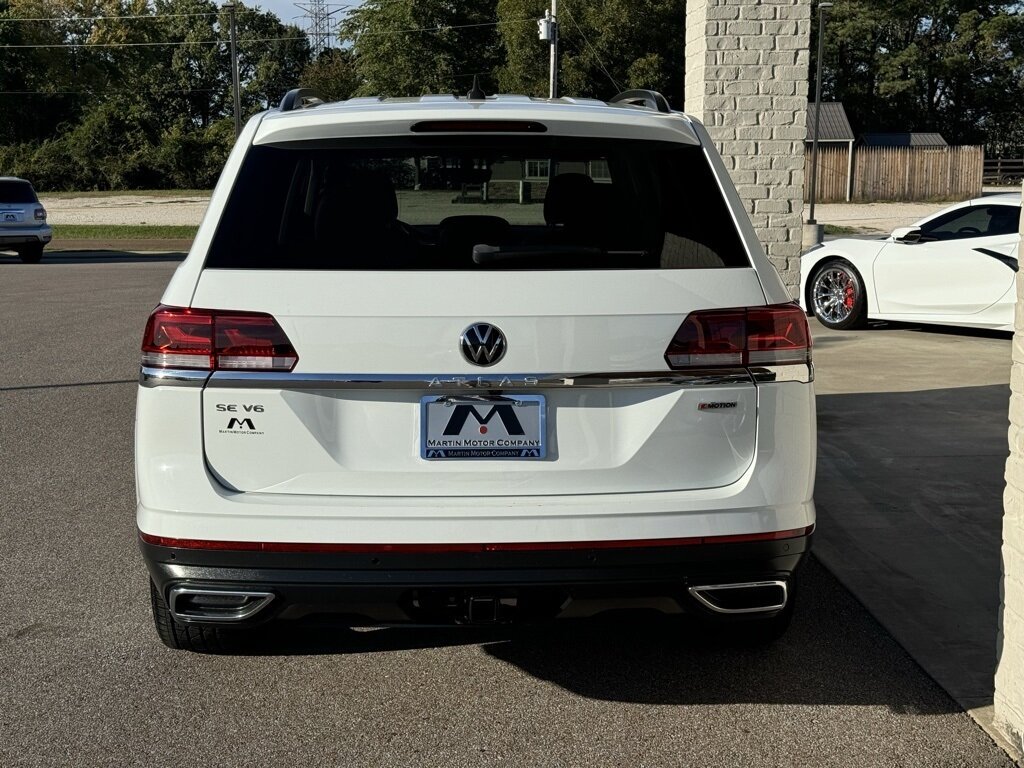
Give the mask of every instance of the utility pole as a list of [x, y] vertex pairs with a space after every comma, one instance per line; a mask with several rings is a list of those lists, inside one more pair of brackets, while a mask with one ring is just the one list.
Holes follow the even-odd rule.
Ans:
[[548, 42], [550, 50], [549, 96], [550, 100], [558, 97], [558, 33], [557, 10], [557, 0], [551, 0], [551, 8], [545, 12], [545, 18], [538, 21], [539, 35], [539, 40]]
[[223, 6], [229, 11], [230, 25], [230, 52], [232, 72], [235, 134], [237, 139], [241, 132], [241, 113], [239, 72], [237, 50], [236, 7], [235, 2], [228, 2]]

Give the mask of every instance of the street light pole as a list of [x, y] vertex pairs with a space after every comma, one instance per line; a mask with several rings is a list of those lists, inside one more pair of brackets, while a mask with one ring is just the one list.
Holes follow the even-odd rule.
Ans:
[[237, 139], [241, 132], [241, 117], [239, 73], [237, 53], [236, 10], [235, 2], [227, 2], [224, 6], [229, 12], [230, 26], [230, 52], [232, 73], [235, 135]]
[[[818, 30], [818, 42], [815, 89], [815, 100], [814, 133], [812, 141], [812, 161], [809, 200], [810, 206], [807, 224], [816, 226], [815, 211], [817, 179], [818, 149], [820, 122], [821, 100], [821, 87], [826, 16], [826, 11], [834, 5], [830, 2], [821, 2], [818, 6], [819, 13]], [[816, 236], [817, 243], [821, 241], [821, 231], [819, 230]]]

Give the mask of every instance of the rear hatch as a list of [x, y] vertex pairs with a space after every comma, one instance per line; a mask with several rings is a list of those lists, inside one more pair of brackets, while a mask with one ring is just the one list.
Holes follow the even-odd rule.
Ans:
[[[709, 305], [738, 306], [763, 302], [755, 273], [744, 269], [719, 282], [702, 273], [656, 273], [577, 272], [408, 275], [380, 273], [321, 274], [313, 273], [257, 274], [211, 271], [204, 273], [195, 302], [210, 307], [229, 294], [237, 307], [272, 313], [296, 348], [300, 361], [291, 375], [255, 374], [265, 381], [245, 381], [250, 374], [217, 372], [203, 393], [203, 416], [206, 459], [211, 469], [227, 486], [244, 491], [311, 494], [404, 495], [572, 494], [687, 489], [726, 485], [737, 480], [752, 461], [756, 435], [756, 389], [749, 379], [715, 386], [637, 385], [636, 380], [668, 375], [664, 351], [689, 310]], [[423, 448], [425, 396], [542, 396], [545, 413], [544, 457], [426, 459]], [[497, 365], [485, 368], [470, 365], [461, 353], [460, 338], [466, 328], [483, 320], [503, 331], [508, 351]], [[507, 433], [500, 411], [487, 418], [496, 401], [480, 401], [467, 423], [493, 437]], [[584, 374], [603, 374], [591, 387]]]
[[275, 318], [298, 358], [292, 370], [247, 372], [231, 369], [214, 372], [203, 392], [204, 451], [209, 470], [229, 489], [272, 494], [435, 496], [580, 494], [712, 488], [736, 482], [752, 463], [757, 435], [757, 394], [738, 357], [707, 357], [735, 365], [702, 372], [700, 355], [684, 360], [690, 371], [673, 373], [665, 352], [688, 314], [697, 310], [764, 305], [764, 294], [700, 147], [682, 143], [533, 136], [429, 135], [252, 147], [218, 225], [191, 306], [268, 314]]
[[35, 216], [35, 209], [39, 207], [35, 193], [31, 185], [27, 182], [22, 180], [0, 179], [0, 229], [22, 228], [27, 225], [36, 225]]

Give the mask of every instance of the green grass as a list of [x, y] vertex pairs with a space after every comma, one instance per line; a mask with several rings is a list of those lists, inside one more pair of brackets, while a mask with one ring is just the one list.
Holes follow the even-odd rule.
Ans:
[[99, 191], [95, 190], [75, 191], [54, 191], [36, 190], [44, 202], [46, 198], [55, 199], [124, 196], [138, 196], [167, 198], [172, 197], [210, 197], [211, 190], [176, 189], [172, 190], [107, 190]]
[[157, 225], [53, 225], [53, 240], [127, 240], [172, 239], [190, 240], [194, 238], [198, 228], [197, 226]]
[[836, 235], [857, 234], [861, 232], [861, 230], [856, 228], [829, 224], [824, 224], [824, 233], [827, 235]]

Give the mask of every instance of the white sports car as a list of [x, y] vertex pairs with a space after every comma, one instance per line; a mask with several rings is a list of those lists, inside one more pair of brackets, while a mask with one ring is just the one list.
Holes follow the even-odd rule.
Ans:
[[1015, 193], [973, 199], [947, 208], [908, 227], [896, 229], [890, 236], [878, 239], [838, 239], [816, 245], [803, 254], [801, 261], [801, 303], [827, 327], [839, 330], [862, 326], [868, 318], [974, 327], [1013, 331], [1015, 298], [1014, 281], [1018, 266], [1018, 245], [1020, 238], [1021, 194]]

